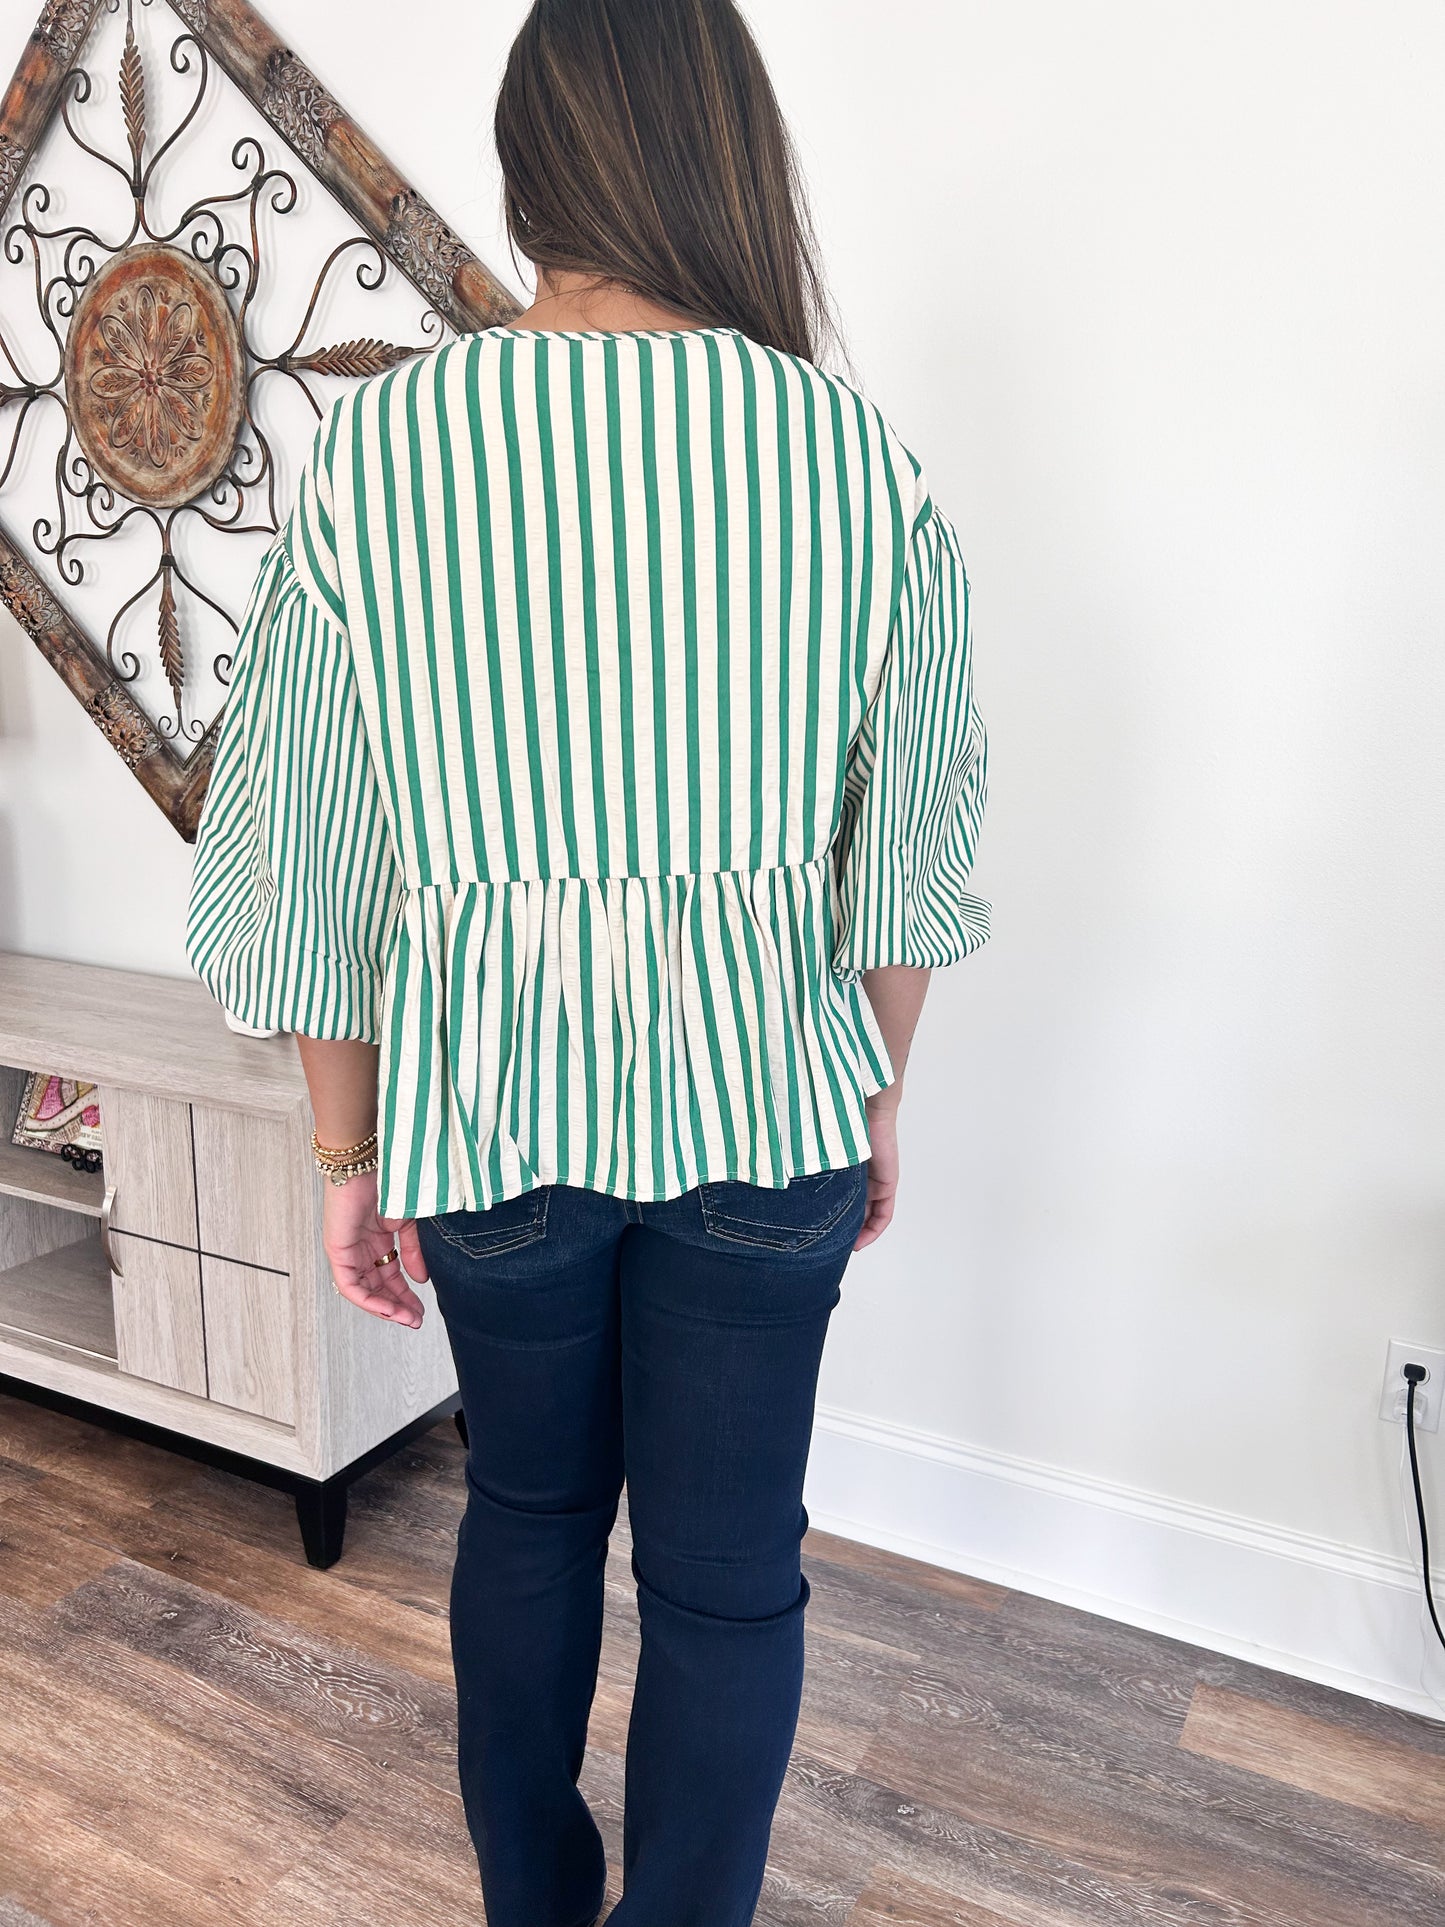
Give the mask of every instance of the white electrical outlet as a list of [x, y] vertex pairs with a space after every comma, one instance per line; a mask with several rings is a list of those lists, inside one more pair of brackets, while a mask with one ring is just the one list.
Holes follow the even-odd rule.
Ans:
[[1445, 1402], [1445, 1350], [1413, 1345], [1397, 1340], [1390, 1343], [1379, 1415], [1382, 1421], [1404, 1424], [1409, 1383], [1404, 1376], [1404, 1366], [1412, 1361], [1426, 1367], [1427, 1377], [1417, 1385], [1414, 1403], [1416, 1432], [1439, 1432], [1442, 1406]]

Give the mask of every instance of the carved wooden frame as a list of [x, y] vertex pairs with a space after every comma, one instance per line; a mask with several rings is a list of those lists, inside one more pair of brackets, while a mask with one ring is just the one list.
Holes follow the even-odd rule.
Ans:
[[[246, 0], [165, 0], [225, 74], [399, 270], [458, 332], [471, 332], [512, 318], [516, 301], [457, 237]], [[163, 737], [102, 652], [0, 524], [0, 601], [24, 628], [137, 779], [184, 838], [193, 842], [214, 755], [219, 716], [186, 758]], [[18, 181], [58, 107], [64, 80], [106, 0], [47, 0], [0, 104], [0, 218], [4, 217]]]

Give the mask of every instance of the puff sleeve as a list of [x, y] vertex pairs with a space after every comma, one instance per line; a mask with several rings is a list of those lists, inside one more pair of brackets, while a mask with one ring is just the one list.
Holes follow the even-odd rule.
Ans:
[[969, 586], [954, 529], [929, 501], [914, 527], [882, 674], [849, 754], [839, 828], [833, 847], [837, 911], [832, 966], [847, 981], [883, 965], [939, 966], [959, 961], [987, 941], [991, 905], [966, 889], [975, 858], [987, 795], [987, 737], [973, 698]]
[[378, 1040], [386, 956], [402, 893], [401, 878], [367, 738], [336, 568], [327, 471], [335, 413], [322, 423], [289, 519], [264, 555], [241, 625], [210, 784], [199, 824], [187, 927], [187, 953], [196, 972], [224, 1008], [254, 1028], [288, 1030], [316, 1038]]

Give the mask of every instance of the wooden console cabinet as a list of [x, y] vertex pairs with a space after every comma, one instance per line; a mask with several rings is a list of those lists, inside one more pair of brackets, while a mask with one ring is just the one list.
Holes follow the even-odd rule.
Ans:
[[[321, 1181], [311, 1161], [307, 1096], [293, 1040], [238, 1037], [205, 991], [195, 983], [0, 953], [0, 1388], [111, 1421], [294, 1492], [307, 1558], [323, 1566], [340, 1556], [348, 1482], [456, 1405], [456, 1381], [443, 1327], [428, 1286], [418, 1287], [428, 1311], [420, 1332], [400, 1329], [362, 1313], [334, 1292], [320, 1241]], [[26, 1073], [41, 1070], [98, 1084], [105, 1170], [82, 1175], [53, 1153], [19, 1148], [8, 1142]]]

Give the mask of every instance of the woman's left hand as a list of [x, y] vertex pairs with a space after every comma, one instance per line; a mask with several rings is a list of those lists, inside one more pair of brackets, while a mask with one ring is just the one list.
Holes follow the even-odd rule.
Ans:
[[342, 1185], [324, 1183], [323, 1244], [338, 1291], [351, 1302], [372, 1315], [415, 1329], [423, 1323], [424, 1305], [410, 1285], [408, 1277], [424, 1282], [428, 1276], [414, 1220], [381, 1219], [378, 1215], [377, 1173], [373, 1171], [350, 1178]]

